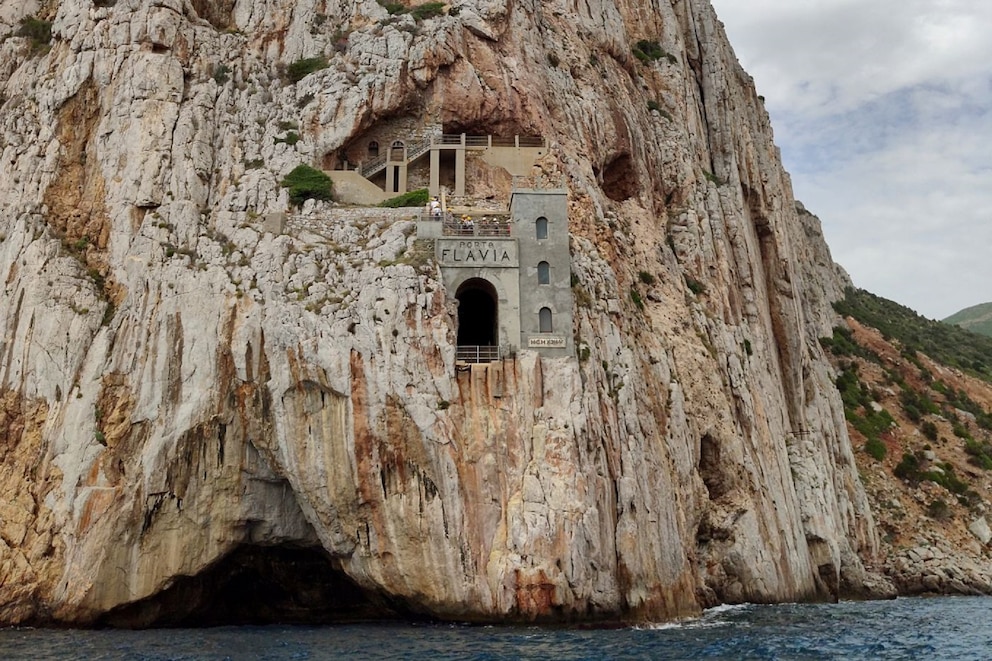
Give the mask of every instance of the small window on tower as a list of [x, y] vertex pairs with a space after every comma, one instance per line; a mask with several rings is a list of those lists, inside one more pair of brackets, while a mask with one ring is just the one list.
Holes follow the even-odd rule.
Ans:
[[548, 239], [548, 219], [544, 217], [539, 217], [536, 222], [536, 239]]
[[537, 270], [539, 284], [545, 285], [550, 284], [550, 264], [545, 261], [540, 261]]
[[550, 308], [545, 307], [540, 309], [539, 314], [539, 325], [541, 333], [549, 333], [553, 332], [552, 313]]

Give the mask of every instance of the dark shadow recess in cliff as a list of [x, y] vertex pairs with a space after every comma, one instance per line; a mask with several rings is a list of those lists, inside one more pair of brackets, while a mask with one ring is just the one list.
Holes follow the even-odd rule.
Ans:
[[97, 626], [125, 628], [175, 627], [196, 627], [279, 624], [317, 624], [410, 618], [408, 610], [384, 596], [364, 590], [346, 575], [322, 549], [281, 547], [241, 546], [198, 575], [179, 577], [165, 590], [144, 600], [121, 606], [105, 614], [96, 622]]

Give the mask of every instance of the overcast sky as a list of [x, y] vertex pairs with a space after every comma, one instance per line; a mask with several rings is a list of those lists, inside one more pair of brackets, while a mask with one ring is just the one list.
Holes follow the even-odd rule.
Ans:
[[764, 96], [786, 168], [792, 176], [795, 194], [822, 222], [834, 259], [847, 269], [857, 286], [910, 307], [928, 318], [943, 318], [963, 308], [992, 300], [992, 0], [712, 0], [742, 65], [754, 77], [758, 93]]

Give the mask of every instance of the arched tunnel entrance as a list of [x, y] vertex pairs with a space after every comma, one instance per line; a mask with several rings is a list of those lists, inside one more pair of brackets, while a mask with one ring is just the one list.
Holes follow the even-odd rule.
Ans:
[[462, 346], [497, 346], [499, 337], [498, 328], [498, 296], [493, 284], [482, 278], [471, 278], [460, 285], [456, 292], [456, 298], [459, 302], [458, 311], [458, 324], [457, 345]]
[[143, 600], [117, 608], [105, 614], [95, 623], [99, 626], [130, 628], [165, 627], [197, 627], [275, 624], [315, 624], [408, 618], [413, 615], [401, 605], [393, 603], [382, 595], [364, 590], [345, 574], [322, 548], [267, 547], [247, 545], [239, 547], [199, 574], [179, 577], [165, 590]]

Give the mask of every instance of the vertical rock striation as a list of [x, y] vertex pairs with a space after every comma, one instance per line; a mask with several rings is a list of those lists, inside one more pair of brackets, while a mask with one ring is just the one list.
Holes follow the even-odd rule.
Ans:
[[[157, 623], [155, 598], [247, 547], [315, 548], [375, 604], [436, 617], [483, 620], [663, 619], [688, 614], [717, 602], [831, 598], [864, 583], [862, 560], [877, 552], [877, 536], [851, 454], [841, 405], [819, 343], [847, 277], [831, 261], [815, 218], [797, 209], [762, 106], [708, 2], [462, 0], [437, 17], [390, 14], [375, 1], [247, 0], [213, 3], [176, 0], [54, 1], [23, 5], [53, 27], [50, 46], [14, 36], [0, 43], [0, 274], [0, 622], [95, 623], [109, 612], [141, 624]], [[367, 132], [389, 121], [478, 134], [543, 134], [552, 147], [535, 172], [564, 180], [569, 188], [577, 357], [551, 360], [526, 351], [497, 365], [455, 369], [453, 299], [415, 238], [409, 211], [344, 210], [309, 203], [284, 235], [263, 232], [262, 216], [288, 206], [280, 178], [301, 161], [317, 166], [359, 144]], [[330, 65], [292, 83], [286, 66], [319, 55]], [[0, 19], [12, 31], [23, 16], [6, 9]]]

